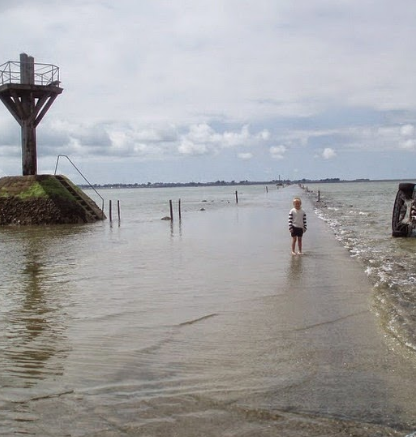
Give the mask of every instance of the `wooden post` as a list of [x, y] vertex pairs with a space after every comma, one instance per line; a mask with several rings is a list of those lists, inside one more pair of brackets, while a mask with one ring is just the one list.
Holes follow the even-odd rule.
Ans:
[[173, 220], [173, 211], [172, 200], [169, 201], [170, 207], [170, 218], [172, 222]]
[[112, 202], [110, 198], [109, 203], [109, 219], [111, 223], [112, 221]]
[[318, 190], [318, 200], [316, 201], [320, 202], [320, 190]]
[[118, 217], [118, 218], [119, 223], [121, 219], [120, 212], [120, 202], [118, 199], [117, 203]]
[[236, 204], [238, 204], [238, 191], [235, 191]]
[[179, 199], [178, 204], [179, 220], [181, 220], [181, 199]]

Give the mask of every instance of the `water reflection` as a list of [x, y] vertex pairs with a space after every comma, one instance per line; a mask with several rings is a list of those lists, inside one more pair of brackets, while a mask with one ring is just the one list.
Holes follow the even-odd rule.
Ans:
[[302, 264], [303, 256], [297, 255], [295, 256], [291, 256], [291, 260], [287, 273], [287, 280], [288, 284], [292, 285], [292, 286], [301, 280], [302, 268]]
[[[66, 253], [62, 249], [62, 241], [71, 238], [73, 232], [68, 232], [68, 228], [32, 228], [7, 231], [2, 230], [4, 248], [10, 256], [2, 262], [4, 272], [0, 273], [0, 280], [3, 285], [0, 289], [1, 298], [4, 303], [0, 320], [0, 327], [5, 334], [0, 341], [0, 347], [3, 351], [0, 368], [5, 387], [30, 387], [51, 375], [61, 375], [63, 371], [62, 359], [66, 356], [68, 348], [65, 335], [66, 325], [65, 308], [68, 298], [69, 282], [67, 278], [69, 260], [68, 245], [65, 245]], [[73, 230], [80, 229], [74, 226]]]

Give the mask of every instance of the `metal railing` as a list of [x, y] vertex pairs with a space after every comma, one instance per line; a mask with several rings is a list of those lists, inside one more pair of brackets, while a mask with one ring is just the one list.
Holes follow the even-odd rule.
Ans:
[[94, 191], [101, 200], [102, 201], [102, 205], [101, 210], [104, 215], [104, 199], [93, 186], [86, 178], [73, 162], [71, 160], [67, 155], [58, 155], [55, 170], [54, 175], [56, 175], [58, 166], [59, 160], [60, 157], [64, 157], [68, 160], [81, 176], [92, 190]]
[[[59, 85], [60, 81], [59, 74], [59, 67], [51, 64], [34, 63], [34, 85]], [[0, 66], [0, 85], [15, 83], [21, 83], [21, 62], [17, 61], [8, 61]]]

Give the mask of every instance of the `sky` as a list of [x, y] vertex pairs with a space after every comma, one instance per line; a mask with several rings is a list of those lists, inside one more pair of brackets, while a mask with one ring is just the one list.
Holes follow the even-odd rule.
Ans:
[[[416, 2], [411, 0], [218, 0], [0, 0], [0, 64], [19, 60], [21, 52], [33, 56], [36, 63], [58, 65], [62, 91], [37, 128], [38, 174], [63, 173], [77, 184], [83, 179], [66, 158], [60, 158], [56, 169], [58, 155], [66, 155], [91, 184], [132, 183], [293, 180], [337, 178], [346, 179], [416, 179]], [[0, 177], [22, 174], [21, 138], [20, 127], [4, 105], [0, 103]]]

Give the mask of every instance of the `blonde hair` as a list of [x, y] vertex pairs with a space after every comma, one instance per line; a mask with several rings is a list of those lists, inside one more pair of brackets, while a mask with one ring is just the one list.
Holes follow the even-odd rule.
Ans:
[[294, 197], [293, 200], [293, 202], [298, 201], [301, 203], [302, 203], [301, 199], [298, 197]]

